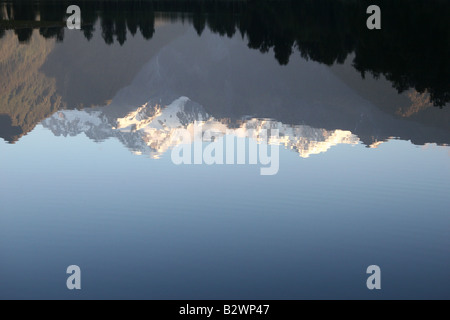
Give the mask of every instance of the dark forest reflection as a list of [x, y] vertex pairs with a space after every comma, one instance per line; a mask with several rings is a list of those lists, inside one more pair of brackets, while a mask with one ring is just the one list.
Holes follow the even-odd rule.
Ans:
[[[278, 62], [283, 65], [288, 64], [291, 55], [298, 54], [307, 59], [330, 65], [344, 62], [349, 54], [355, 53], [353, 65], [363, 76], [368, 72], [376, 76], [384, 75], [400, 93], [412, 87], [420, 93], [428, 92], [433, 105], [443, 107], [450, 99], [450, 67], [448, 59], [450, 55], [450, 3], [446, 1], [407, 0], [393, 1], [346, 1], [325, 0], [319, 1], [304, 0], [300, 1], [118, 1], [111, 2], [95, 1], [40, 1], [36, 3], [29, 1], [17, 1], [1, 4], [0, 17], [0, 36], [4, 35], [4, 29], [14, 29], [19, 41], [26, 42], [31, 38], [33, 28], [39, 28], [39, 33], [46, 38], [56, 38], [59, 42], [64, 40], [66, 9], [69, 4], [78, 4], [82, 9], [82, 31], [87, 39], [92, 39], [95, 23], [100, 22], [102, 38], [110, 45], [116, 41], [122, 45], [139, 31], [145, 39], [151, 39], [155, 31], [155, 17], [162, 17], [169, 20], [180, 20], [191, 24], [200, 36], [206, 27], [215, 33], [230, 37], [239, 33], [248, 40], [248, 47], [265, 53], [272, 49]], [[365, 10], [369, 4], [377, 3], [383, 10], [383, 27], [381, 31], [367, 31]]]

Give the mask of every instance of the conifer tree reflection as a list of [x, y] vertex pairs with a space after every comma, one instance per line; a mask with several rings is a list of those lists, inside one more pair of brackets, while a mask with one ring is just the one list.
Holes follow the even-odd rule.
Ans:
[[[364, 76], [367, 72], [375, 76], [384, 75], [400, 93], [412, 87], [420, 92], [428, 92], [435, 106], [443, 106], [450, 101], [450, 67], [448, 59], [450, 55], [450, 2], [437, 0], [379, 0], [375, 1], [383, 10], [383, 28], [374, 32], [366, 28], [366, 7], [374, 1], [319, 0], [273, 1], [150, 1], [70, 1], [82, 8], [82, 31], [87, 40], [92, 38], [96, 22], [99, 21], [102, 36], [107, 45], [116, 42], [122, 45], [127, 41], [127, 33], [133, 37], [138, 31], [146, 39], [150, 40], [155, 32], [155, 15], [170, 21], [180, 20], [191, 23], [200, 36], [207, 26], [212, 32], [231, 37], [238, 32], [248, 40], [248, 47], [266, 53], [270, 51], [281, 65], [287, 65], [292, 54], [299, 54], [304, 58], [330, 65], [344, 62], [349, 54], [354, 54], [354, 67]], [[30, 23], [40, 16], [40, 23], [64, 21], [65, 10], [69, 2], [64, 0], [59, 1], [41, 0], [37, 2], [19, 1], [2, 3], [1, 20], [13, 19], [16, 24], [14, 31], [21, 42], [29, 41], [32, 33]], [[39, 26], [39, 31], [42, 36], [62, 41], [64, 37], [64, 24]], [[0, 37], [6, 33], [0, 29]]]

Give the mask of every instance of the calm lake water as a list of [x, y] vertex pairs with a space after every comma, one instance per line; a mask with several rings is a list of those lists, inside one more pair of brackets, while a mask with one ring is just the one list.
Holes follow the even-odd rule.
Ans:
[[[434, 1], [374, 1], [383, 9], [383, 30], [369, 31], [366, 27], [366, 2], [328, 1], [302, 1], [274, 3], [165, 1], [116, 3], [77, 1], [82, 13], [82, 30], [65, 29], [66, 1], [0, 2], [0, 299], [450, 299], [450, 82], [449, 3]], [[66, 268], [72, 264], [81, 267], [82, 290], [68, 290]], [[368, 290], [366, 268], [377, 264], [381, 270], [381, 290]], [[181, 155], [193, 163], [199, 153], [202, 164], [175, 163]], [[224, 163], [207, 164], [205, 154], [222, 159]], [[262, 175], [262, 169], [272, 166], [272, 174]], [[189, 139], [180, 142], [180, 131]], [[264, 163], [263, 154], [272, 161]]]

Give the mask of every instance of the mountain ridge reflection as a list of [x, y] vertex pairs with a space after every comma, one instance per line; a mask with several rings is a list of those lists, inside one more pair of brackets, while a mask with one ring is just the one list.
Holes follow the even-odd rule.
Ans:
[[330, 132], [338, 130], [353, 133], [364, 145], [371, 146], [394, 137], [420, 145], [431, 143], [445, 145], [449, 143], [449, 108], [434, 108], [430, 93], [409, 89], [400, 95], [386, 77], [367, 74], [363, 80], [353, 65], [356, 57], [352, 54], [341, 64], [330, 66], [292, 54], [288, 67], [282, 66], [269, 55], [248, 49], [247, 39], [236, 36], [224, 37], [206, 28], [200, 37], [192, 27], [176, 21], [159, 25], [150, 42], [139, 36], [127, 40], [127, 45], [105, 44], [99, 31], [95, 33], [89, 43], [81, 32], [67, 33], [64, 42], [43, 38], [35, 30], [28, 44], [18, 44], [11, 30], [0, 40], [0, 70], [7, 76], [0, 79], [1, 100], [0, 113], [2, 124], [1, 137], [10, 142], [17, 141], [37, 124], [59, 110], [104, 106], [103, 114], [107, 116], [110, 127], [115, 127], [117, 119], [123, 118], [145, 104], [164, 108], [180, 97], [187, 97], [203, 108], [205, 112], [217, 121], [227, 120], [231, 127], [239, 126], [242, 119], [269, 119], [282, 125], [315, 127]]
[[[319, 129], [304, 125], [286, 125], [272, 119], [244, 119], [232, 125], [228, 124], [226, 119], [216, 119], [205, 112], [204, 108], [185, 97], [180, 97], [167, 106], [144, 104], [122, 118], [116, 119], [111, 123], [107, 107], [97, 110], [72, 110], [60, 111], [41, 123], [46, 128], [52, 131], [55, 136], [75, 136], [83, 133], [89, 138], [98, 142], [111, 138], [116, 138], [132, 152], [140, 155], [144, 154], [156, 159], [180, 143], [176, 136], [178, 129], [186, 129], [190, 134], [192, 143], [201, 141], [205, 138], [194, 137], [194, 127], [198, 126], [205, 130], [210, 130], [215, 133], [216, 138], [227, 135], [232, 135], [238, 138], [246, 138], [253, 139], [259, 142], [281, 145], [298, 153], [300, 157], [307, 158], [311, 155], [325, 152], [334, 145], [341, 144], [358, 144], [360, 139], [349, 131]], [[279, 138], [262, 141], [259, 137], [260, 131], [270, 129], [279, 129]]]

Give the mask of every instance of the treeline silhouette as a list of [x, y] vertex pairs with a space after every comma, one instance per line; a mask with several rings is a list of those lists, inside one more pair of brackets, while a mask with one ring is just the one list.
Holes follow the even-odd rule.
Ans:
[[[87, 39], [92, 39], [95, 26], [99, 23], [104, 41], [109, 45], [116, 41], [123, 45], [129, 35], [133, 36], [139, 31], [145, 39], [151, 39], [155, 31], [155, 15], [171, 21], [183, 21], [191, 24], [200, 36], [206, 28], [221, 35], [231, 37], [238, 33], [247, 39], [249, 48], [267, 52], [272, 49], [275, 57], [282, 66], [288, 64], [291, 55], [298, 51], [303, 58], [326, 64], [343, 63], [349, 54], [354, 54], [353, 66], [364, 76], [367, 72], [377, 76], [384, 75], [400, 93], [412, 87], [421, 93], [428, 92], [434, 105], [442, 107], [450, 101], [450, 21], [450, 0], [372, 0], [368, 1], [340, 0], [260, 0], [236, 1], [196, 0], [125, 1], [51, 0], [32, 1], [16, 0], [12, 2], [0, 4], [0, 18], [3, 22], [3, 28], [13, 28], [20, 42], [26, 42], [31, 38], [33, 28], [38, 28], [42, 36], [63, 41], [65, 26], [63, 22], [67, 16], [66, 9], [71, 4], [79, 4], [82, 14], [82, 31]], [[382, 10], [382, 30], [368, 30], [366, 26], [366, 8], [372, 4], [378, 4]], [[39, 15], [39, 26], [31, 25]], [[5, 30], [0, 29], [0, 38]]]

